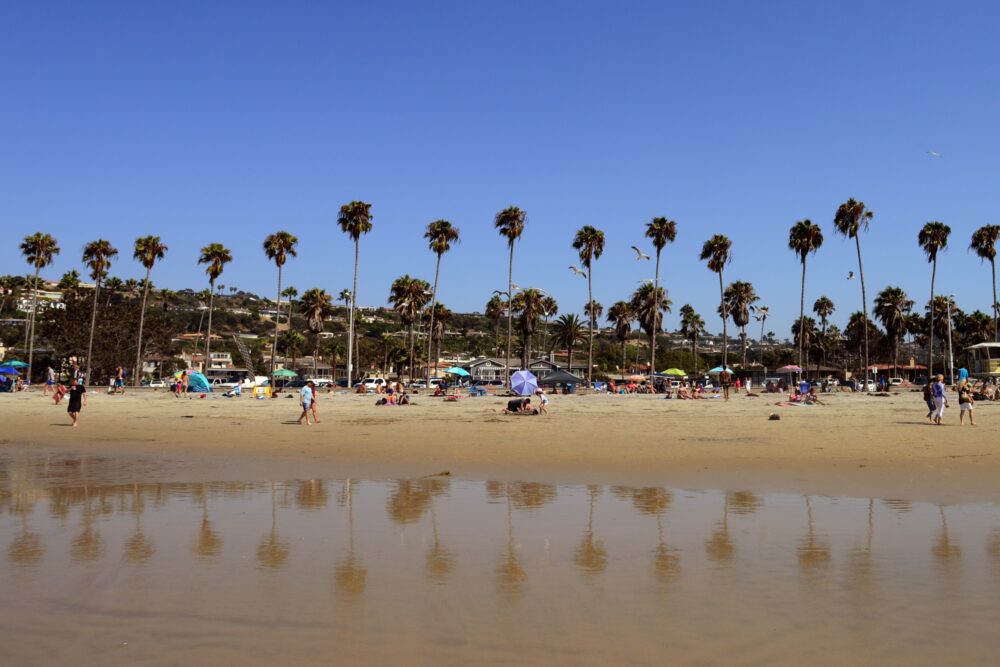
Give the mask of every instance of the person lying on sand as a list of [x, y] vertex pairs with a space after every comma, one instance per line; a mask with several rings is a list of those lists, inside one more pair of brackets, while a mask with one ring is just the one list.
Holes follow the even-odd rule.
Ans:
[[508, 401], [507, 408], [502, 410], [502, 414], [512, 414], [516, 415], [521, 414], [538, 414], [538, 410], [531, 407], [531, 398], [520, 398]]

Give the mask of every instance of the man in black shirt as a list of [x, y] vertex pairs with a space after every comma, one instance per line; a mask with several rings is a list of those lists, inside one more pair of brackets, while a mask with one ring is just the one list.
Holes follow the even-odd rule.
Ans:
[[78, 419], [82, 408], [87, 402], [85, 386], [80, 382], [74, 378], [68, 391], [69, 402], [68, 405], [68, 412], [72, 420], [72, 427], [78, 426]]

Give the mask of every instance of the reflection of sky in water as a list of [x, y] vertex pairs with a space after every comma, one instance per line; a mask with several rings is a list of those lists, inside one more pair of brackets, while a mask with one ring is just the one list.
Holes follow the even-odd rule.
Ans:
[[725, 660], [739, 654], [751, 662], [976, 662], [1000, 648], [992, 623], [1000, 609], [1000, 510], [991, 506], [939, 507], [896, 499], [878, 500], [614, 486], [560, 486], [536, 482], [479, 482], [438, 478], [393, 481], [315, 480], [264, 482], [156, 483], [157, 470], [99, 459], [0, 459], [0, 547], [5, 561], [0, 576], [0, 639], [18, 662], [63, 662], [78, 654], [104, 665], [163, 657], [318, 664], [333, 649], [347, 661], [488, 662], [660, 663], [665, 656]]

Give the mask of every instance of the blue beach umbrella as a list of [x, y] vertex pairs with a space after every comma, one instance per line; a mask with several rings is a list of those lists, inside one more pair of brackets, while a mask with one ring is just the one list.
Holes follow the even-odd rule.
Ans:
[[7, 362], [3, 362], [3, 366], [11, 366], [17, 368], [24, 368], [28, 366], [28, 364], [22, 361], [14, 359], [16, 360], [11, 360]]
[[470, 376], [469, 372], [464, 369], [460, 367], [452, 367], [445, 370], [445, 374], [451, 374], [456, 375], [461, 377]]
[[538, 387], [537, 378], [530, 371], [522, 370], [514, 373], [511, 378], [511, 387], [514, 392], [522, 396], [527, 396], [533, 394]]
[[[712, 369], [708, 371], [709, 375], [717, 374], [721, 374], [723, 372], [723, 368], [720, 366]], [[725, 368], [730, 374], [734, 374], [736, 372], [730, 367]]]
[[19, 375], [18, 371], [11, 365], [6, 364], [1, 366], [0, 367], [0, 374], [11, 375]]

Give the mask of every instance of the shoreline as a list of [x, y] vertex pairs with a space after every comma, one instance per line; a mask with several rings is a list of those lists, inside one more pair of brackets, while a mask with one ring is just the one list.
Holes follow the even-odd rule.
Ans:
[[[5, 428], [0, 441], [0, 455], [15, 457], [24, 452], [92, 455], [157, 465], [132, 466], [134, 475], [148, 469], [194, 481], [333, 478], [389, 479], [429, 476], [445, 471], [456, 479], [541, 481], [566, 484], [593, 483], [888, 498], [939, 503], [1000, 503], [1000, 449], [996, 445], [1000, 404], [976, 404], [979, 426], [958, 428], [957, 409], [948, 410], [945, 427], [925, 426], [919, 393], [898, 393], [886, 398], [834, 394], [828, 406], [777, 409], [778, 394], [757, 398], [737, 397], [730, 401], [665, 401], [656, 396], [554, 396], [550, 416], [508, 417], [496, 412], [507, 400], [499, 397], [465, 398], [453, 404], [421, 394], [412, 407], [376, 407], [372, 396], [320, 394], [320, 425], [296, 426], [297, 400], [178, 399], [167, 393], [130, 393], [120, 397], [91, 392], [78, 429], [69, 429], [65, 407], [36, 392], [0, 398]], [[781, 421], [767, 420], [771, 411], [781, 414]]]

